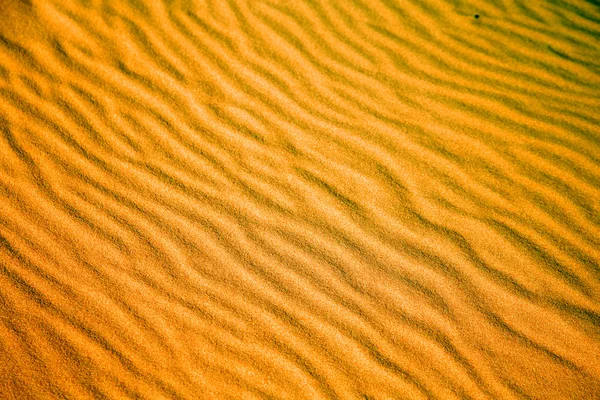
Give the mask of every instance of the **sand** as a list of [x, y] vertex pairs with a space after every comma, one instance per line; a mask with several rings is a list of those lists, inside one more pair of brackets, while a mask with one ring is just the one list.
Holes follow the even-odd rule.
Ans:
[[0, 2], [0, 399], [600, 399], [600, 9], [598, 1], [458, 0], [189, 0], [5, 0]]

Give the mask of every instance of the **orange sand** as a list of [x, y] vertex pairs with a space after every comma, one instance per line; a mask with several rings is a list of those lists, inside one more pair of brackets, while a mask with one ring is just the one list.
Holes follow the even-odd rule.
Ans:
[[600, 399], [600, 8], [597, 1], [459, 0], [189, 0], [2, 0], [0, 8], [0, 399]]

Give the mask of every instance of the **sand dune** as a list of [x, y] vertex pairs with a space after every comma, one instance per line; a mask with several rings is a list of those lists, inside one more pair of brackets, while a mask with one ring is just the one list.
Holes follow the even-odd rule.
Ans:
[[0, 399], [600, 399], [600, 8], [597, 1], [569, 0], [544, 1], [254, 0], [49, 0], [0, 1]]

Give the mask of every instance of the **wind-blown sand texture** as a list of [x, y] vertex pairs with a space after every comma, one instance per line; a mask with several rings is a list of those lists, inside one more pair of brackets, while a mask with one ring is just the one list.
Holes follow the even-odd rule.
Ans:
[[425, 1], [377, 0], [102, 0], [4, 1], [0, 6], [0, 399], [600, 399], [600, 7], [598, 1], [554, 0]]

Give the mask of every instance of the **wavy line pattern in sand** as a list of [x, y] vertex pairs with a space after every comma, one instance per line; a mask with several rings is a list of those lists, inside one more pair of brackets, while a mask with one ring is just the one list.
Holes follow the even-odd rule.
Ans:
[[289, 2], [277, 0], [133, 1], [3, 1], [0, 46], [0, 382], [1, 398], [293, 399], [600, 399], [600, 9], [595, 1], [444, 1], [338, 0]]

